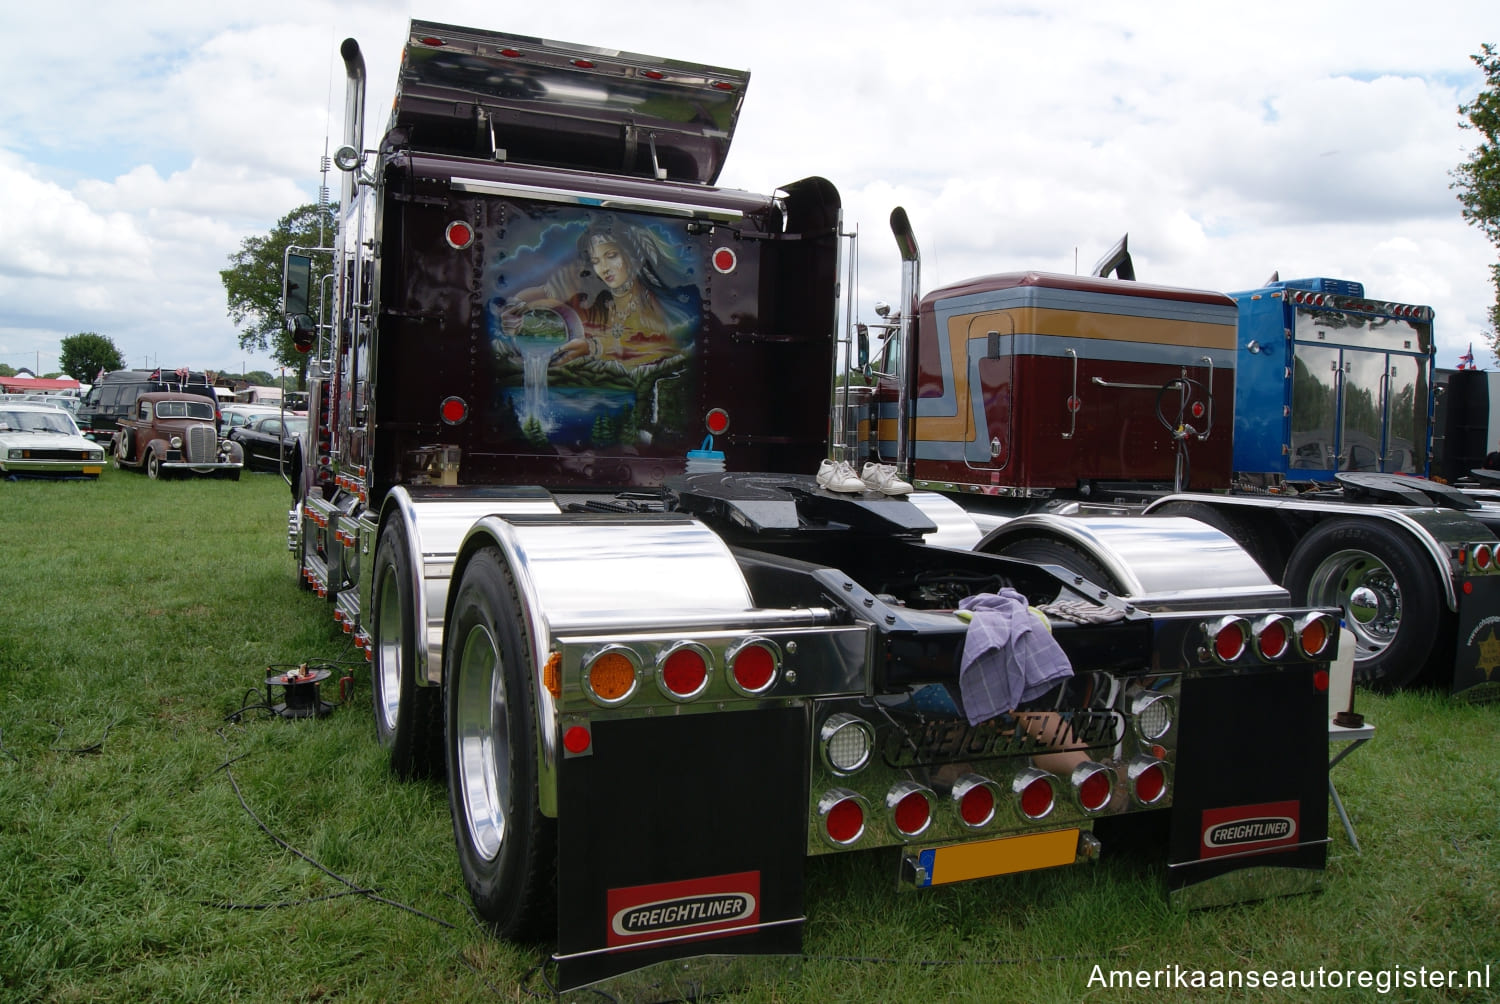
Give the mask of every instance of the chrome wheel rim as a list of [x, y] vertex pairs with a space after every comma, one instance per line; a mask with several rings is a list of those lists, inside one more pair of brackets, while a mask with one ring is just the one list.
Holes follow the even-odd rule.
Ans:
[[471, 845], [478, 856], [487, 861], [497, 858], [506, 837], [506, 821], [512, 795], [510, 788], [510, 742], [501, 658], [494, 638], [487, 626], [480, 624], [468, 630], [459, 659], [454, 708], [457, 766], [463, 809]]
[[1370, 553], [1359, 550], [1344, 550], [1333, 553], [1318, 564], [1309, 582], [1307, 602], [1315, 606], [1337, 606], [1343, 613], [1344, 624], [1354, 636], [1356, 643], [1356, 660], [1364, 660], [1381, 654], [1393, 643], [1400, 628], [1402, 609], [1400, 588], [1395, 576], [1386, 565]]
[[394, 566], [387, 566], [383, 569], [378, 587], [380, 599], [376, 612], [376, 636], [375, 676], [379, 687], [376, 703], [386, 731], [394, 731], [398, 723], [402, 664], [401, 612]]

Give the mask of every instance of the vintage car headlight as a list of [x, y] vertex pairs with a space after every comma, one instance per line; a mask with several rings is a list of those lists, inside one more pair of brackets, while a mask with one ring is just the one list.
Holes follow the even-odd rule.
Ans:
[[22, 459], [23, 453], [21, 449], [13, 448], [8, 451], [8, 459], [13, 460], [17, 460]]
[[170, 439], [170, 445], [172, 449], [177, 450], [182, 449], [183, 441], [180, 436], [174, 435]]
[[89, 451], [88, 456], [88, 460], [92, 462], [102, 462], [103, 458], [103, 454], [102, 451]]

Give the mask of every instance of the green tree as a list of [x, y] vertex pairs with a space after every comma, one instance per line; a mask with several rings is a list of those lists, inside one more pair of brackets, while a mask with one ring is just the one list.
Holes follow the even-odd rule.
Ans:
[[238, 251], [229, 256], [230, 267], [219, 271], [225, 289], [230, 317], [239, 328], [239, 346], [248, 351], [269, 351], [277, 363], [298, 369], [299, 387], [306, 387], [307, 354], [297, 352], [286, 329], [281, 300], [284, 256], [288, 246], [313, 249], [332, 239], [331, 220], [314, 204], [305, 204], [284, 215], [268, 235], [244, 238]]
[[0, 363], [0, 377], [11, 377], [15, 375], [16, 371], [15, 369], [7, 364]]
[[64, 373], [81, 382], [92, 383], [101, 371], [110, 371], [124, 368], [124, 358], [117, 347], [109, 337], [93, 332], [81, 332], [62, 339], [60, 343], [59, 366]]
[[[1500, 249], [1500, 51], [1492, 44], [1486, 43], [1471, 58], [1485, 74], [1486, 85], [1472, 101], [1459, 106], [1458, 110], [1467, 120], [1462, 127], [1475, 130], [1483, 137], [1466, 162], [1454, 169], [1452, 187], [1457, 189], [1464, 219], [1478, 228]], [[1491, 328], [1488, 335], [1492, 347], [1500, 354], [1500, 264], [1489, 266], [1496, 289], [1496, 300], [1487, 311]]]

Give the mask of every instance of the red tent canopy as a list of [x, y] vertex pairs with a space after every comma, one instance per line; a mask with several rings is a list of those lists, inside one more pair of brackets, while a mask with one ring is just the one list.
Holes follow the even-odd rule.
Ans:
[[79, 381], [69, 378], [54, 379], [19, 377], [0, 377], [0, 393], [52, 392], [77, 389], [80, 385]]

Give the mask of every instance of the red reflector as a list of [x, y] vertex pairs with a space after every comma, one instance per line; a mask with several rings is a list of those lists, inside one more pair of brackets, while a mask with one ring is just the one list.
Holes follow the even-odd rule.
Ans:
[[963, 795], [960, 804], [960, 814], [965, 823], [971, 826], [981, 826], [993, 816], [995, 804], [994, 794], [988, 786], [981, 784], [976, 784]]
[[500, 55], [509, 58], [518, 58], [521, 54], [519, 51], [511, 48], [498, 50]]
[[649, 79], [656, 80], [664, 79], [665, 74], [660, 71], [654, 70], [646, 70], [641, 74]]
[[1096, 770], [1087, 777], [1079, 787], [1079, 800], [1084, 809], [1091, 812], [1101, 809], [1108, 803], [1113, 786], [1109, 772], [1105, 770]]
[[1315, 689], [1320, 692], [1327, 692], [1329, 685], [1329, 674], [1326, 670], [1318, 669], [1313, 676], [1313, 682]]
[[835, 805], [825, 816], [825, 829], [830, 839], [840, 844], [850, 842], [859, 835], [864, 825], [863, 814], [860, 806], [855, 800], [846, 798]]
[[1164, 773], [1159, 765], [1153, 764], [1142, 769], [1135, 779], [1135, 789], [1138, 800], [1147, 804], [1154, 802], [1161, 797], [1165, 788], [1165, 777]]
[[729, 426], [729, 417], [726, 411], [720, 408], [714, 408], [708, 412], [705, 418], [705, 425], [710, 433], [717, 436], [724, 434]]
[[418, 39], [422, 44], [430, 46], [442, 46], [446, 43], [441, 39], [429, 36]]
[[595, 64], [589, 60], [583, 59], [576, 59], [571, 61], [573, 65], [580, 68], [594, 68]]
[[456, 249], [465, 249], [473, 242], [474, 234], [472, 229], [467, 223], [460, 221], [455, 221], [448, 224], [445, 235], [450, 246]]
[[1048, 815], [1053, 805], [1054, 793], [1049, 779], [1042, 777], [1030, 782], [1024, 789], [1021, 796], [1021, 809], [1024, 815], [1033, 819]]
[[680, 696], [687, 696], [696, 693], [703, 685], [707, 677], [707, 667], [701, 655], [693, 649], [683, 648], [674, 652], [667, 658], [662, 671], [662, 680], [669, 691]]
[[570, 752], [576, 754], [584, 752], [589, 748], [591, 739], [590, 733], [586, 727], [575, 725], [566, 730], [563, 737], [564, 746]]
[[1463, 592], [1467, 595], [1472, 594], [1473, 590], [1473, 584], [1470, 580], [1463, 583]]
[[467, 405], [462, 399], [455, 397], [449, 397], [442, 402], [441, 413], [443, 421], [449, 424], [458, 424], [465, 420], [467, 413]]
[[716, 89], [724, 91], [731, 91], [734, 89], [733, 85], [726, 82], [719, 81], [714, 83], [712, 86]]
[[727, 274], [733, 271], [737, 264], [737, 255], [729, 248], [722, 247], [713, 252], [712, 263], [717, 271], [723, 274]]
[[1197, 402], [1195, 401], [1191, 408], [1192, 415], [1196, 418], [1202, 418], [1206, 410], [1202, 402]]
[[739, 686], [746, 691], [757, 692], [765, 688], [770, 684], [775, 668], [775, 661], [771, 652], [762, 645], [752, 644], [744, 647], [734, 656], [733, 673], [734, 677]]
[[911, 792], [902, 798], [895, 808], [894, 819], [896, 827], [904, 834], [908, 835], [918, 833], [925, 828], [930, 817], [930, 806], [925, 796], [919, 792]]

